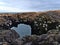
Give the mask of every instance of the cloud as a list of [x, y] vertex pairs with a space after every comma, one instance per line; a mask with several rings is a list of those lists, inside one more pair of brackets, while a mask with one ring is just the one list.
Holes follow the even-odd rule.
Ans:
[[2, 2], [0, 2], [0, 5], [4, 4], [4, 5], [8, 3]]
[[33, 10], [38, 11], [45, 10], [43, 11], [48, 10], [55, 10], [60, 9], [60, 0], [56, 1], [58, 0], [36, 0], [34, 1], [35, 0], [31, 1], [31, 5], [30, 9]]
[[[7, 12], [26, 12], [31, 11], [29, 12], [34, 11], [41, 11], [44, 10], [42, 11], [49, 10], [53, 10], [60, 9], [60, 0], [56, 1], [58, 0], [8, 0], [10, 1], [6, 0], [5, 1], [3, 0], [4, 1], [0, 2], [0, 10], [2, 10], [4, 13], [4, 11]], [[0, 12], [1, 12], [2, 11], [0, 11]]]
[[9, 0], [10, 1], [5, 0], [5, 1], [0, 2], [0, 13], [1, 11], [4, 12], [26, 12], [30, 11], [29, 8], [30, 4], [29, 6], [29, 1], [25, 0], [27, 1], [19, 1], [15, 0], [14, 2]]
[[0, 6], [0, 10], [4, 10], [8, 12], [16, 12], [23, 11], [17, 8], [10, 7], [4, 6]]
[[4, 12], [28, 12], [33, 10], [26, 10], [18, 8], [10, 7], [4, 6], [0, 6], [0, 10], [2, 10]]

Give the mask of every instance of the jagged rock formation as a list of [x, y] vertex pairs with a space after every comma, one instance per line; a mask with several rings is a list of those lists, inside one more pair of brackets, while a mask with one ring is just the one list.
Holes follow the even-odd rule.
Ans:
[[[0, 45], [60, 45], [60, 38], [59, 40], [60, 36], [60, 30], [59, 32], [60, 28], [60, 11], [50, 11], [46, 12], [35, 12], [21, 13], [13, 13], [15, 14], [9, 13], [0, 13]], [[17, 27], [18, 25], [18, 24], [22, 23], [23, 23], [31, 26], [31, 30], [32, 34], [31, 36], [27, 36], [21, 39], [20, 38], [18, 34], [19, 33], [17, 33], [13, 30], [10, 29], [13, 27]], [[53, 29], [54, 29], [54, 30], [53, 31]], [[34, 34], [36, 35], [33, 35]]]
[[0, 45], [12, 45], [15, 40], [21, 37], [19, 35], [15, 30], [0, 30]]
[[45, 33], [47, 33], [47, 31], [52, 29], [56, 29], [56, 25], [57, 27], [60, 23], [60, 11], [50, 11], [46, 12], [34, 12], [20, 13], [13, 13], [15, 14], [9, 13], [0, 13], [0, 29], [3, 29], [1, 28], [6, 29], [10, 29], [10, 28], [15, 26], [16, 27], [19, 25], [17, 24], [23, 23], [31, 26], [31, 30], [32, 34], [36, 34], [39, 35]]
[[[20, 41], [20, 45], [60, 45], [60, 31], [58, 30], [52, 30], [48, 31], [46, 34], [38, 35], [40, 36], [34, 35], [24, 37], [21, 39], [20, 39], [19, 43]], [[17, 45], [19, 44], [18, 41], [14, 41], [17, 42]], [[19, 40], [19, 39], [18, 38], [18, 40]]]

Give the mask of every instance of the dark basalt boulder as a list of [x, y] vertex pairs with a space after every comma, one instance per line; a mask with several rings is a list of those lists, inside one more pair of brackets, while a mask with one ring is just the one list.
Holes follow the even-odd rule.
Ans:
[[11, 45], [12, 43], [13, 42], [20, 37], [18, 33], [14, 30], [0, 30], [0, 44], [3, 45], [7, 44]]
[[[15, 14], [11, 13], [0, 13], [0, 45], [60, 45], [60, 11], [49, 11], [45, 12], [34, 12], [20, 13], [13, 13]], [[31, 26], [31, 34], [33, 35], [29, 36], [23, 37], [21, 40], [20, 37], [18, 33], [14, 30], [11, 30], [12, 27], [17, 27], [19, 23], [20, 24], [21, 23], [26, 24]]]
[[[19, 39], [15, 40], [16, 44], [17, 45], [60, 45], [60, 31], [58, 30], [54, 30], [56, 29], [48, 31], [46, 34], [39, 35], [36, 35], [26, 36], [21, 39]], [[15, 44], [15, 43], [14, 42], [14, 44]]]
[[13, 27], [17, 27], [19, 23], [20, 24], [21, 23], [26, 24], [31, 26], [31, 34], [41, 35], [42, 34], [46, 34], [49, 30], [56, 29], [56, 26], [60, 25], [60, 9], [59, 11], [55, 10], [57, 11], [53, 11], [41, 12], [32, 12], [18, 13], [0, 13], [0, 27], [2, 27], [0, 29], [4, 28], [2, 29], [9, 29]]

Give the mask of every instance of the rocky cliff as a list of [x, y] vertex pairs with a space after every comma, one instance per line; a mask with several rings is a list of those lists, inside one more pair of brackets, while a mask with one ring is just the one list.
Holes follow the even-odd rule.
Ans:
[[10, 29], [12, 27], [17, 27], [19, 23], [20, 24], [21, 23], [26, 24], [31, 26], [31, 30], [32, 34], [36, 34], [39, 35], [45, 33], [49, 30], [54, 29], [56, 29], [56, 25], [57, 27], [60, 23], [60, 11], [49, 11], [45, 12], [33, 12], [19, 13], [0, 13], [0, 29], [3, 29], [1, 28], [6, 29]]
[[[52, 30], [48, 31], [46, 34], [38, 35], [40, 36], [34, 35], [24, 37], [21, 39], [20, 40], [18, 39], [15, 41], [16, 42], [17, 42], [16, 44], [19, 45], [60, 45], [60, 31], [56, 30]], [[18, 44], [18, 41], [17, 40], [19, 40], [20, 44], [19, 42]]]
[[[3, 45], [60, 45], [60, 38], [59, 40], [60, 36], [60, 11], [48, 11], [46, 12], [34, 12], [20, 13], [0, 13], [0, 44]], [[20, 37], [18, 33], [15, 31], [10, 29], [13, 27], [17, 27], [19, 23], [20, 24], [21, 23], [26, 24], [31, 26], [31, 31], [32, 33], [31, 34], [33, 35], [24, 37], [21, 39], [20, 38]]]

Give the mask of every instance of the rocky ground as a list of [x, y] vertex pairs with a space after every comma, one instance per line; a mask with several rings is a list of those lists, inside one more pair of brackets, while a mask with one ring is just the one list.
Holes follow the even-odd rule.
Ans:
[[0, 45], [11, 45], [13, 43], [11, 42], [15, 42], [13, 41], [20, 37], [16, 31], [14, 30], [0, 30]]
[[46, 34], [38, 35], [24, 36], [26, 37], [20, 38], [20, 37], [17, 32], [16, 32], [13, 30], [6, 30], [2, 31], [4, 30], [0, 31], [0, 45], [60, 45], [60, 31], [56, 29], [52, 29], [54, 30], [49, 30]]
[[[60, 11], [50, 11], [46, 12], [35, 12], [21, 13], [10, 14], [8, 13], [1, 13], [0, 16], [0, 45], [60, 45]], [[30, 36], [26, 36], [21, 39], [19, 35], [15, 30], [11, 30], [11, 27], [17, 27], [18, 25], [18, 24], [22, 23], [23, 23], [31, 26], [32, 30], [31, 28], [32, 35]]]
[[55, 29], [49, 31], [45, 34], [39, 35], [33, 35], [24, 37], [21, 39], [18, 38], [18, 39], [14, 41], [17, 42], [13, 44], [16, 45], [60, 45], [60, 31], [58, 30], [53, 30]]

